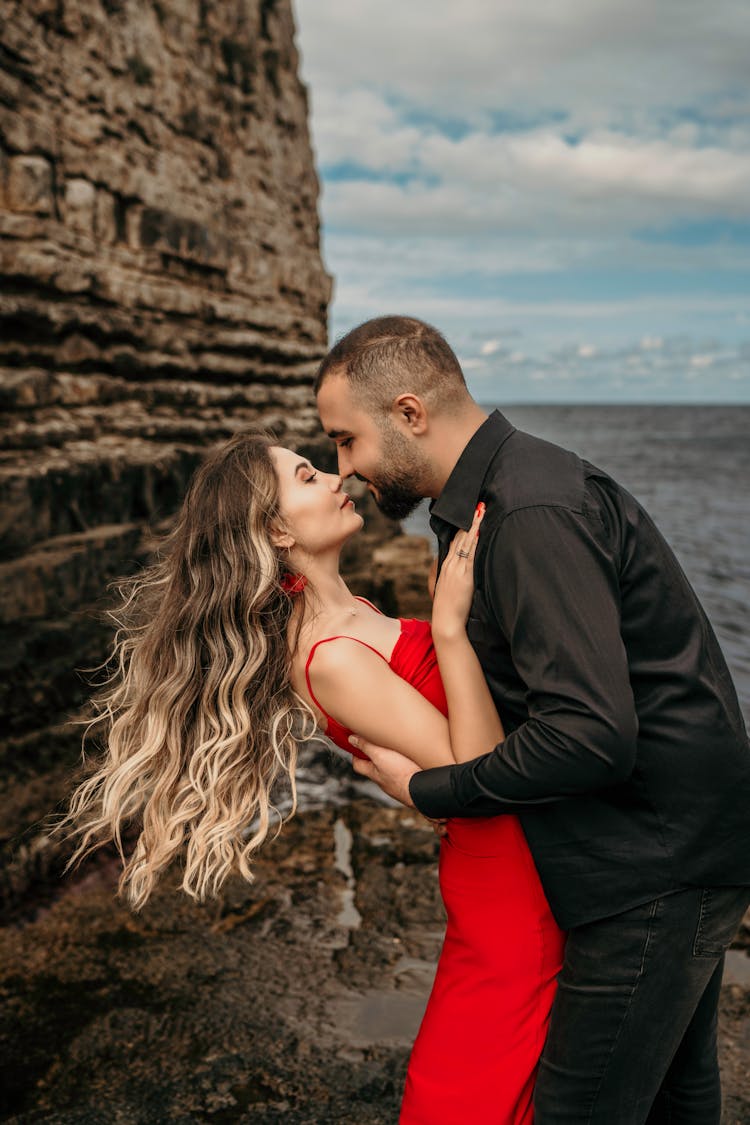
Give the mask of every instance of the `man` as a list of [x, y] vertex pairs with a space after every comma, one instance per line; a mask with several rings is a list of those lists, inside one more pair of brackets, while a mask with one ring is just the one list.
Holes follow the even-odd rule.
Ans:
[[724, 955], [750, 899], [750, 751], [734, 688], [711, 626], [668, 545], [638, 503], [608, 475], [568, 452], [516, 430], [498, 411], [488, 417], [471, 398], [454, 354], [438, 331], [413, 318], [386, 317], [367, 322], [344, 337], [322, 363], [315, 388], [323, 427], [337, 444], [340, 473], [362, 477], [384, 512], [401, 519], [425, 496], [432, 497], [431, 522], [439, 541], [438, 567], [457, 529], [468, 529], [478, 500], [487, 504], [475, 562], [476, 591], [467, 627], [508, 734], [504, 744], [470, 763], [422, 771], [393, 751], [357, 741], [373, 762], [355, 765], [391, 794], [431, 818], [517, 813], [521, 820], [553, 911], [570, 936], [534, 1097], [536, 1125], [656, 1125], [719, 1125], [721, 1101], [716, 1053], [716, 1015]]

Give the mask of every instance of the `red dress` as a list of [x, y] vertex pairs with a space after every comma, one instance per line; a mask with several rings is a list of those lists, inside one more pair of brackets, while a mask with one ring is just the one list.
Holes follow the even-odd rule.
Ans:
[[[537, 1064], [544, 1044], [564, 948], [564, 935], [553, 918], [517, 817], [504, 814], [489, 818], [451, 818], [441, 843], [439, 866], [440, 886], [447, 914], [447, 928], [434, 983], [410, 1058], [399, 1125], [529, 1125], [533, 1120], [532, 1097]], [[388, 663], [393, 671], [408, 682], [445, 715], [447, 707], [428, 621], [402, 619], [400, 635]], [[327, 713], [327, 735], [343, 749], [365, 757], [347, 741], [350, 732]], [[338, 638], [324, 638], [312, 647], [305, 669], [311, 698], [317, 703], [310, 684], [309, 668], [318, 645]]]

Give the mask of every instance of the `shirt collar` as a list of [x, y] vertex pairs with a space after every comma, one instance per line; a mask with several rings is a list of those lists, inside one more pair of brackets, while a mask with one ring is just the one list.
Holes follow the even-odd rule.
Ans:
[[466, 530], [470, 527], [485, 477], [492, 461], [500, 446], [515, 432], [515, 427], [496, 409], [482, 424], [465, 447], [452, 471], [440, 496], [430, 503], [431, 524], [437, 535], [436, 521], [441, 521]]

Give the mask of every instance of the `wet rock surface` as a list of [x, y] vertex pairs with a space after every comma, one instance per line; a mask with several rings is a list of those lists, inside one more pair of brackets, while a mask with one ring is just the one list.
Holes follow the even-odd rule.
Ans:
[[437, 843], [420, 818], [361, 799], [338, 807], [309, 811], [290, 823], [259, 862], [253, 887], [234, 880], [220, 901], [201, 907], [165, 887], [138, 917], [112, 898], [117, 864], [100, 860], [56, 901], [0, 934], [0, 987], [3, 997], [3, 1120], [65, 1122], [263, 1122], [396, 1121], [408, 1048], [418, 1025], [441, 936], [441, 915], [434, 868]]
[[[437, 884], [437, 842], [427, 822], [412, 812], [375, 803], [366, 783], [354, 780], [349, 763], [325, 750], [308, 751], [302, 771], [305, 799], [311, 802], [316, 789], [327, 805], [298, 814], [260, 855], [253, 886], [234, 879], [218, 901], [196, 906], [175, 889], [176, 873], [138, 916], [114, 899], [117, 862], [101, 853], [80, 873], [59, 885], [44, 903], [0, 930], [2, 1121], [78, 1125], [144, 1125], [203, 1122], [395, 1125], [409, 1048], [426, 1002], [442, 937], [444, 917]], [[750, 987], [746, 981], [725, 986], [721, 1014], [721, 1057], [725, 1087], [724, 1125], [750, 1121], [749, 1070]], [[733, 953], [736, 976], [748, 958], [740, 947]]]

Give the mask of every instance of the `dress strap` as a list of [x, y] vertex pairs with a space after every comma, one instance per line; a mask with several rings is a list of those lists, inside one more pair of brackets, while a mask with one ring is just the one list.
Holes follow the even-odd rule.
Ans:
[[364, 597], [355, 595], [355, 599], [369, 606], [377, 613], [382, 616], [383, 614], [381, 610], [376, 606], [368, 599]]
[[329, 720], [335, 721], [321, 705], [317, 699], [313, 691], [310, 678], [310, 667], [314, 654], [320, 645], [339, 639], [346, 639], [354, 641], [369, 649], [387, 663], [389, 663], [384, 655], [375, 648], [367, 643], [355, 637], [344, 635], [338, 635], [326, 638], [322, 638], [311, 647], [305, 667], [305, 675], [308, 691], [311, 698], [323, 715]]

